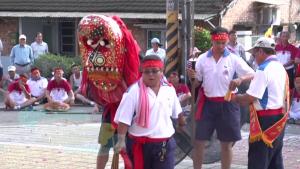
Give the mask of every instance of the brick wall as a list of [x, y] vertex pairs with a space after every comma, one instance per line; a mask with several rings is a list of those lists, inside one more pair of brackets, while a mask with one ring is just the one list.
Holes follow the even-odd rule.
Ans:
[[226, 28], [230, 30], [234, 28], [232, 27], [237, 23], [255, 22], [256, 20], [256, 13], [252, 4], [253, 2], [253, 0], [238, 0], [234, 6], [228, 10], [227, 11], [225, 15], [223, 16], [221, 25]]
[[8, 56], [10, 53], [10, 51], [13, 46], [18, 41], [16, 41], [18, 29], [18, 19], [16, 18], [1, 18], [0, 16], [0, 37], [2, 41], [4, 49], [1, 55], [4, 56]]
[[[237, 0], [237, 1], [233, 7], [229, 9], [223, 17], [222, 20], [222, 26], [228, 28], [229, 30], [232, 29], [235, 24], [240, 23], [246, 23], [250, 24], [247, 26], [255, 26], [257, 23], [257, 5], [253, 5], [255, 0]], [[291, 17], [291, 23], [300, 22], [300, 0], [292, 0], [292, 3], [290, 11]], [[280, 12], [280, 16], [281, 24], [285, 25], [289, 23], [289, 10], [290, 6], [288, 1], [287, 0], [286, 4], [276, 6], [279, 8]]]
[[146, 29], [143, 29], [139, 27], [134, 26], [132, 23], [128, 23], [127, 25], [128, 29], [130, 29], [133, 35], [140, 47], [143, 52], [145, 52], [147, 49], [147, 33]]

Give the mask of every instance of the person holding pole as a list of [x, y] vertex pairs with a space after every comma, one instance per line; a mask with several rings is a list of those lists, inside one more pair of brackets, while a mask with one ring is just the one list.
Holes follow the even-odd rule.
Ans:
[[[211, 33], [212, 48], [205, 53], [199, 56], [196, 62], [195, 69], [187, 69], [192, 85], [197, 86], [201, 84], [202, 86], [198, 94], [199, 100], [196, 109], [195, 117], [196, 123], [196, 127], [193, 157], [193, 164], [195, 169], [201, 169], [203, 161], [203, 156], [206, 143], [210, 139], [215, 129], [217, 133], [217, 137], [221, 143], [221, 161], [222, 169], [230, 169], [232, 158], [232, 149], [233, 143], [241, 139], [240, 126], [240, 119], [239, 104], [225, 101], [223, 97], [227, 94], [229, 84], [234, 83], [237, 87], [243, 82], [252, 78], [254, 71], [239, 57], [231, 53], [226, 47], [228, 40], [228, 30], [221, 27], [216, 27]], [[239, 78], [233, 79], [233, 78], [236, 73]]]

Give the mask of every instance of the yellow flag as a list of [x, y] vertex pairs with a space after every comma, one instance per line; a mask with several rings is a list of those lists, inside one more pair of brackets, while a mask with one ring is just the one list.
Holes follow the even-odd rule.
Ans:
[[271, 25], [267, 30], [264, 35], [265, 37], [270, 38], [271, 38], [273, 34], [272, 29], [273, 31], [273, 25]]

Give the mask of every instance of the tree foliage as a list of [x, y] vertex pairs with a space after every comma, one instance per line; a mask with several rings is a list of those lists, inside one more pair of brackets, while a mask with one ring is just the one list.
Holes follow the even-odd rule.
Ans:
[[194, 27], [195, 39], [195, 47], [197, 47], [202, 53], [206, 51], [211, 48], [211, 43], [210, 32], [206, 29], [202, 27]]

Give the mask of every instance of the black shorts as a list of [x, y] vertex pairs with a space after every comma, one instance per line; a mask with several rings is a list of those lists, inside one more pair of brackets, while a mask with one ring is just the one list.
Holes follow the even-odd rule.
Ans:
[[199, 140], [210, 140], [211, 137], [215, 129], [217, 132], [217, 137], [220, 141], [225, 142], [233, 142], [237, 141], [241, 139], [240, 124], [240, 109], [238, 104], [230, 102], [216, 102], [207, 100], [204, 105], [201, 118], [200, 120], [196, 122], [196, 139]]

